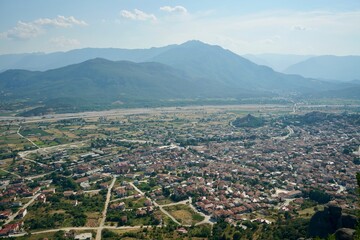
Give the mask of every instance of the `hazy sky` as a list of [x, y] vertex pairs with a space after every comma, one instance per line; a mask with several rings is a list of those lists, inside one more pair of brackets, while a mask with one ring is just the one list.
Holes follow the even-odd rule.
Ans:
[[196, 39], [212, 44], [216, 44], [240, 54], [251, 53], [280, 53], [311, 54], [360, 55], [360, 0], [203, 0], [187, 0], [183, 1], [169, 0], [29, 0], [0, 0], [0, 54], [11, 53], [64, 51], [76, 48], [93, 47], [138, 48], [146, 48], [184, 42], [188, 40]]

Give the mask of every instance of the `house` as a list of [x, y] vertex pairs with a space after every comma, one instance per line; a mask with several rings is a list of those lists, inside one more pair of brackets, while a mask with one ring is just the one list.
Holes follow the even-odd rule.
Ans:
[[37, 199], [38, 201], [42, 203], [46, 203], [46, 195], [44, 194], [40, 194]]
[[47, 189], [42, 191], [43, 194], [48, 195], [54, 194], [56, 192], [55, 188], [50, 188], [52, 189]]
[[76, 194], [76, 192], [72, 191], [64, 191], [63, 193], [64, 197], [69, 197]]
[[182, 228], [177, 229], [177, 233], [178, 232], [182, 234], [187, 234], [188, 232], [186, 229], [182, 227]]
[[139, 209], [136, 211], [136, 215], [139, 216], [145, 216], [147, 213], [145, 210]]
[[122, 216], [121, 218], [121, 222], [122, 224], [126, 224], [128, 220], [127, 216]]
[[75, 235], [74, 239], [77, 240], [92, 240], [92, 233], [84, 233], [76, 235]]
[[18, 216], [17, 214], [16, 218], [21, 218], [25, 217], [27, 213], [27, 209], [25, 208], [26, 209], [22, 209], [18, 212]]
[[89, 189], [91, 187], [89, 182], [87, 181], [83, 182], [81, 182], [80, 185], [81, 188], [87, 190], [85, 189]]
[[144, 205], [147, 206], [152, 206], [152, 204], [151, 200], [147, 200], [149, 199], [145, 200]]
[[294, 190], [287, 193], [288, 198], [293, 198], [298, 197], [302, 195], [302, 192], [298, 190]]
[[101, 189], [107, 189], [109, 186], [109, 184], [105, 182], [106, 183], [101, 183], [100, 186]]
[[134, 199], [135, 197], [136, 199], [141, 198], [142, 195], [141, 194], [138, 194], [134, 195]]
[[80, 178], [76, 180], [75, 181], [75, 182], [81, 184], [79, 183], [88, 182], [89, 181], [89, 177], [84, 177]]
[[1, 211], [0, 214], [0, 219], [7, 219], [12, 215], [12, 211], [11, 210], [7, 210], [5, 211]]
[[119, 202], [121, 203], [115, 203], [110, 205], [110, 209], [114, 209], [123, 210], [125, 209], [125, 203], [123, 202]]
[[18, 201], [16, 201], [12, 203], [12, 206], [15, 207], [21, 207], [22, 206], [22, 202]]
[[115, 190], [118, 197], [125, 197], [126, 195], [126, 190], [123, 188], [119, 188]]
[[19, 223], [8, 224], [4, 226], [3, 227], [0, 231], [0, 236], [6, 236], [10, 234], [13, 234], [21, 232], [23, 226], [23, 222], [17, 222]]

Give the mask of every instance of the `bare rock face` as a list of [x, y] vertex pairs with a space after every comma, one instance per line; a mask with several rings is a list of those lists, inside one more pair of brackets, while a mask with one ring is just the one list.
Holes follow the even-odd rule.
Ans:
[[347, 228], [342, 228], [338, 229], [335, 233], [336, 240], [352, 240], [354, 239], [355, 229]]
[[342, 214], [342, 208], [336, 204], [331, 201], [323, 211], [319, 211], [315, 213], [312, 217], [310, 221], [309, 230], [309, 234], [312, 238], [317, 236], [322, 238], [326, 238], [330, 234], [334, 234], [336, 231], [338, 235], [336, 239], [353, 239], [353, 233], [355, 232], [355, 228], [358, 223], [357, 219], [355, 216], [344, 214]]
[[347, 214], [342, 214], [342, 227], [345, 228], [355, 229], [358, 224], [358, 220], [356, 216], [351, 215]]

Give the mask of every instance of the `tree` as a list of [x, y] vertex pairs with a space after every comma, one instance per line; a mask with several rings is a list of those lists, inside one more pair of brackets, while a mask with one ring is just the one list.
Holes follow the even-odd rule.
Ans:
[[239, 232], [235, 232], [233, 236], [233, 240], [240, 240], [241, 238], [241, 233]]
[[163, 194], [166, 198], [167, 197], [170, 195], [170, 191], [169, 188], [162, 187]]
[[316, 190], [311, 190], [309, 194], [309, 198], [321, 204], [324, 204], [330, 201], [331, 198], [330, 195], [323, 191], [318, 189], [314, 189]]
[[57, 240], [62, 240], [67, 239], [63, 236], [65, 235], [65, 231], [61, 230], [59, 231], [57, 231], [54, 235], [54, 239]]

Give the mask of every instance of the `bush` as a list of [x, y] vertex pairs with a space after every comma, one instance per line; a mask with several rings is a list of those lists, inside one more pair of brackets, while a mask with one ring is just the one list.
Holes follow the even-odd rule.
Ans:
[[309, 197], [310, 199], [315, 201], [319, 203], [319, 204], [323, 204], [327, 203], [331, 200], [331, 196], [325, 192], [321, 190], [315, 189], [316, 190], [311, 190], [309, 193]]

